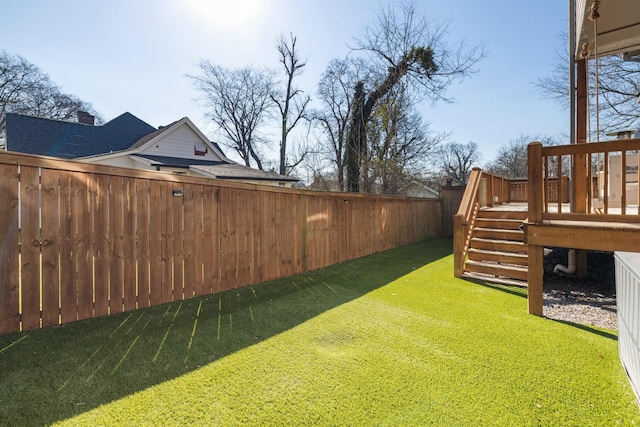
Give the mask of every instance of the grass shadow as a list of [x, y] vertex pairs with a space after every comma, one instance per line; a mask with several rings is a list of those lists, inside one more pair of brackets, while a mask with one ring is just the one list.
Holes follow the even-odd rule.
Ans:
[[480, 279], [464, 277], [463, 280], [485, 287], [496, 290], [516, 296], [521, 297], [527, 299], [527, 292], [526, 288], [522, 288], [513, 286], [502, 285], [489, 282]]
[[355, 299], [414, 270], [451, 254], [451, 239], [437, 239], [403, 247], [288, 278], [208, 296], [75, 323], [59, 327], [0, 336], [0, 421], [15, 425], [40, 425], [66, 419], [182, 375], [295, 327], [326, 311]]
[[[523, 298], [527, 299], [527, 289], [525, 288], [512, 287], [505, 285], [496, 284], [473, 278], [464, 278], [466, 281], [488, 288], [506, 293]], [[577, 328], [607, 338], [612, 339], [617, 341], [617, 335], [598, 328], [583, 324], [546, 317], [544, 317], [550, 320]]]
[[619, 340], [617, 334], [606, 331], [592, 326], [563, 320], [547, 318], [544, 318], [563, 324], [574, 327], [581, 330], [601, 336], [615, 341]]

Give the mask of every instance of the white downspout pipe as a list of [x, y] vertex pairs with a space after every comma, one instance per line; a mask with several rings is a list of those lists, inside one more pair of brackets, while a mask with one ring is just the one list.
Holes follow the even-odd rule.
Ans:
[[555, 265], [553, 272], [558, 275], [562, 275], [562, 273], [571, 275], [575, 273], [576, 269], [576, 252], [574, 249], [570, 249], [568, 253], [568, 265], [566, 266], [559, 264]]

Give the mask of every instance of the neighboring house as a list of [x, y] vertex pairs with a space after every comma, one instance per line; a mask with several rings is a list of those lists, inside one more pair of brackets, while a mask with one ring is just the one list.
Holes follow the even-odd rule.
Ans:
[[406, 185], [403, 189], [403, 193], [405, 196], [412, 197], [438, 199], [440, 196], [438, 191], [430, 187], [426, 184], [417, 180], [413, 180]]
[[283, 187], [291, 187], [298, 179], [271, 172], [258, 170], [241, 165], [226, 157], [218, 145], [212, 142], [186, 117], [168, 125], [157, 129], [127, 112], [100, 126], [95, 126], [91, 115], [79, 112], [78, 123], [67, 122], [16, 114], [7, 114], [6, 128], [7, 140], [6, 150], [84, 161], [108, 165], [212, 178]]

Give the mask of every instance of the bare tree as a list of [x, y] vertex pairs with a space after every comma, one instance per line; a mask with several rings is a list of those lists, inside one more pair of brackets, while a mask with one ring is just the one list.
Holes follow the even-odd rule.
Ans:
[[527, 154], [527, 149], [528, 143], [536, 140], [526, 136], [522, 135], [517, 138], [510, 141], [506, 145], [502, 145], [499, 149], [496, 158], [492, 162], [487, 165], [486, 169], [495, 174], [507, 178], [526, 178], [528, 169]]
[[77, 118], [77, 111], [86, 111], [97, 117], [98, 123], [102, 120], [94, 110], [91, 104], [71, 95], [63, 93], [59, 87], [52, 82], [47, 74], [21, 56], [10, 55], [5, 51], [0, 51], [0, 136], [4, 134], [6, 113], [13, 113], [26, 114], [44, 118], [63, 120], [71, 120]]
[[369, 140], [370, 152], [366, 162], [366, 171], [362, 180], [365, 192], [373, 192], [387, 194], [401, 194], [404, 188], [413, 180], [422, 175], [426, 165], [428, 155], [438, 143], [444, 140], [445, 134], [434, 134], [429, 131], [429, 124], [423, 121], [422, 116], [415, 110], [415, 106], [405, 90], [401, 88], [394, 90], [379, 102], [379, 106], [369, 122], [367, 139]]
[[[303, 91], [295, 87], [293, 83], [294, 78], [300, 74], [306, 65], [300, 58], [296, 50], [297, 38], [291, 34], [288, 40], [283, 36], [281, 36], [277, 45], [277, 49], [279, 54], [279, 61], [282, 65], [285, 71], [285, 88], [283, 93], [278, 95], [271, 94], [271, 98], [277, 106], [281, 120], [281, 131], [279, 173], [286, 176], [293, 169], [294, 165], [287, 165], [287, 144], [289, 134], [302, 119], [306, 118], [307, 108], [311, 100], [309, 96], [305, 95]], [[302, 153], [302, 159], [299, 155], [294, 161], [295, 165], [299, 164], [303, 159], [305, 153]]]
[[352, 103], [353, 89], [358, 81], [370, 81], [369, 64], [362, 58], [349, 57], [343, 60], [335, 59], [330, 62], [322, 76], [317, 89], [317, 96], [322, 105], [321, 109], [313, 113], [314, 120], [320, 125], [330, 149], [332, 161], [335, 165], [339, 191], [344, 191], [344, 150]]
[[258, 131], [269, 111], [271, 105], [271, 95], [274, 89], [274, 74], [268, 70], [260, 70], [250, 67], [235, 69], [229, 69], [213, 64], [208, 61], [201, 61], [200, 66], [201, 75], [188, 76], [203, 96], [199, 99], [207, 109], [208, 116], [220, 130], [225, 139], [225, 145], [236, 151], [246, 165], [250, 167], [253, 160], [259, 169], [263, 171], [263, 163], [260, 146], [263, 142]]
[[472, 169], [479, 161], [481, 157], [477, 144], [474, 142], [469, 142], [465, 144], [451, 142], [439, 147], [435, 152], [435, 162], [442, 175], [443, 175], [455, 185], [466, 185], [469, 176]]
[[451, 83], [462, 80], [473, 72], [473, 68], [484, 55], [482, 45], [468, 49], [464, 41], [452, 46], [445, 43], [446, 27], [429, 21], [418, 13], [413, 2], [403, 2], [396, 8], [391, 6], [380, 14], [375, 25], [366, 27], [354, 50], [366, 53], [379, 71], [379, 76], [371, 90], [364, 92], [364, 83], [355, 86], [353, 100], [352, 117], [347, 139], [347, 151], [345, 159], [347, 174], [347, 185], [349, 191], [359, 192], [361, 162], [366, 151], [366, 128], [376, 105], [395, 85], [404, 80], [407, 87], [428, 98], [433, 102], [440, 101], [449, 101], [446, 95], [446, 90]]
[[[598, 85], [601, 129], [602, 133], [637, 127], [640, 123], [640, 105], [637, 98], [640, 93], [640, 62], [626, 61], [620, 56], [609, 56], [598, 59]], [[555, 101], [560, 105], [568, 109], [570, 97], [568, 73], [568, 52], [566, 48], [557, 51], [552, 70], [548, 75], [538, 78], [535, 84], [544, 96]], [[589, 74], [590, 112], [593, 116], [596, 111], [595, 104], [596, 72], [595, 61], [589, 61]], [[568, 46], [566, 33], [562, 38], [564, 42], [564, 46]]]
[[[528, 144], [535, 141], [540, 142], [547, 146], [559, 145], [560, 141], [556, 138], [549, 136], [540, 136], [521, 135], [499, 148], [496, 158], [484, 167], [490, 172], [503, 177], [512, 179], [527, 178], [528, 169], [527, 152]], [[557, 172], [557, 159], [554, 157], [550, 157], [550, 172]], [[563, 163], [569, 159], [563, 159]]]

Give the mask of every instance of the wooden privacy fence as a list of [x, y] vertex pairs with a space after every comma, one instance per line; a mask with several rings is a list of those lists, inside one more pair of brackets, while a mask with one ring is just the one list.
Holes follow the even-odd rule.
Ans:
[[3, 153], [0, 157], [0, 307], [0, 334], [50, 326], [199, 296], [288, 276], [440, 235], [441, 214], [439, 200], [370, 196], [355, 194], [309, 192], [218, 181], [57, 160], [43, 157]]
[[466, 186], [443, 186], [441, 189], [442, 229], [441, 233], [443, 237], [453, 237], [454, 233], [453, 227], [455, 214], [457, 213], [462, 200]]
[[[569, 203], [569, 177], [564, 175], [559, 179], [556, 177], [547, 178], [546, 183], [547, 188], [546, 192], [549, 202]], [[513, 202], [524, 202], [528, 201], [528, 179], [510, 180], [510, 200]], [[557, 199], [560, 195], [560, 200]]]

